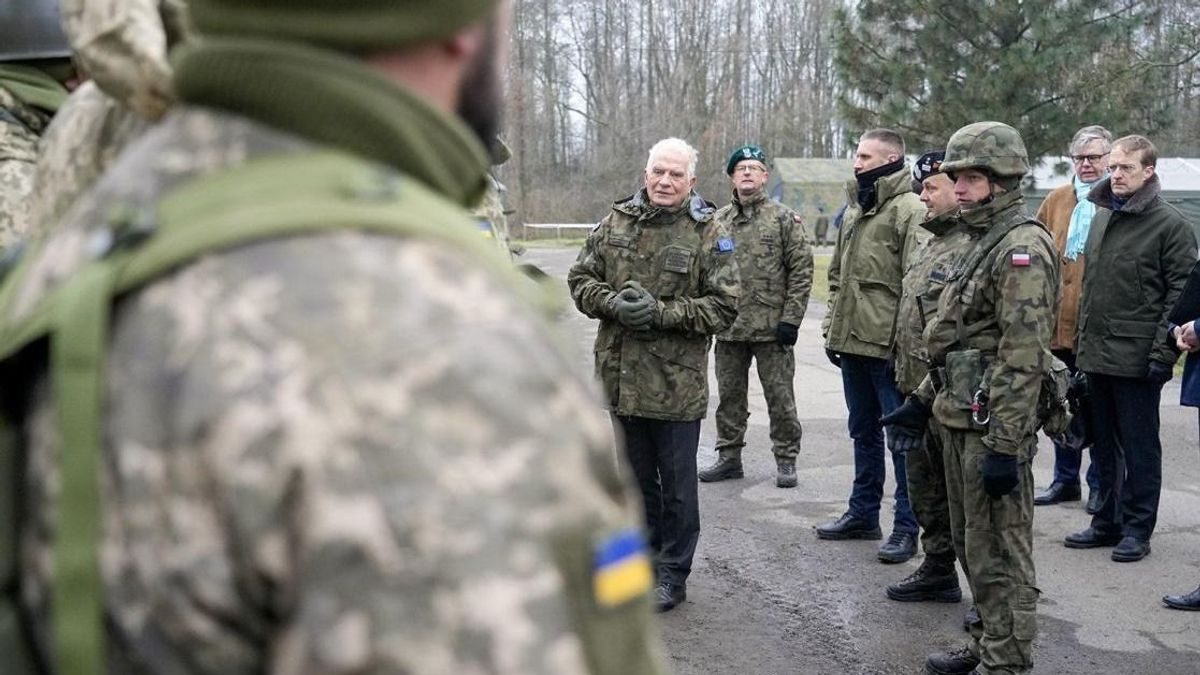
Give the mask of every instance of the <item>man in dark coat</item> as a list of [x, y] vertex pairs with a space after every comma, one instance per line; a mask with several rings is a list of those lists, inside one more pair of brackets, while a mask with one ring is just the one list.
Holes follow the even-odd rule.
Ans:
[[1171, 379], [1179, 352], [1169, 333], [1168, 315], [1180, 294], [1197, 256], [1195, 237], [1182, 215], [1159, 196], [1160, 186], [1155, 170], [1157, 155], [1154, 145], [1142, 136], [1127, 136], [1115, 142], [1109, 157], [1109, 177], [1099, 183], [1087, 196], [1098, 208], [1088, 239], [1076, 354], [1078, 368], [1086, 373], [1093, 407], [1095, 440], [1093, 459], [1100, 469], [1101, 504], [1088, 529], [1067, 536], [1064, 543], [1069, 549], [1115, 546], [1111, 559], [1120, 562], [1139, 561], [1150, 553], [1149, 541], [1154, 530], [1161, 487], [1162, 450], [1159, 435], [1159, 404], [1163, 385]]

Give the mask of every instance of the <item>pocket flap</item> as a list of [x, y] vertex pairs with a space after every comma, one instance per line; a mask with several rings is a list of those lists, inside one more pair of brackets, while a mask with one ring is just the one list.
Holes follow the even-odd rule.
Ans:
[[1158, 322], [1115, 319], [1109, 319], [1108, 324], [1109, 333], [1114, 336], [1121, 337], [1147, 339], [1152, 339], [1158, 331]]

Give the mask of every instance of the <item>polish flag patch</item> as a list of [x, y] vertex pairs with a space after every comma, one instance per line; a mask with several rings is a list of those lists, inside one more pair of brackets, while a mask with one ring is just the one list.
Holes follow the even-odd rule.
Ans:
[[1014, 267], [1027, 267], [1031, 265], [1031, 255], [1027, 252], [1013, 252], [1011, 255], [1011, 265]]

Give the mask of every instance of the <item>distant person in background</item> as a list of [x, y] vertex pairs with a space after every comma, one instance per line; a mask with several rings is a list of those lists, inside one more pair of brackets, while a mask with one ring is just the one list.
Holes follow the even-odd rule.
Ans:
[[[1075, 373], [1075, 337], [1085, 260], [1084, 249], [1097, 206], [1087, 199], [1088, 192], [1107, 176], [1107, 162], [1112, 146], [1112, 134], [1101, 126], [1086, 126], [1077, 131], [1069, 146], [1074, 169], [1073, 182], [1051, 191], [1037, 212], [1037, 219], [1047, 226], [1053, 236], [1060, 256], [1062, 284], [1060, 306], [1055, 333], [1051, 345], [1052, 353], [1061, 360]], [[1055, 462], [1054, 477], [1049, 487], [1035, 496], [1035, 506], [1081, 500], [1080, 473], [1083, 450], [1091, 444], [1088, 421], [1088, 409], [1085, 397], [1078, 407], [1069, 431], [1054, 440]], [[1099, 509], [1100, 495], [1098, 470], [1094, 460], [1086, 473], [1089, 492], [1086, 509], [1090, 515]]]
[[815, 244], [819, 246], [824, 246], [827, 242], [827, 237], [829, 226], [829, 218], [826, 214], [824, 208], [819, 206], [818, 209], [819, 214], [815, 222], [814, 229], [814, 234]]

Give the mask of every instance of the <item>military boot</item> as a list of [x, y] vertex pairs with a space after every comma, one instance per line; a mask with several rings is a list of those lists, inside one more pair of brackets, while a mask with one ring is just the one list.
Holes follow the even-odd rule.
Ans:
[[927, 659], [925, 672], [929, 675], [968, 675], [974, 672], [976, 668], [981, 662], [980, 658], [974, 655], [967, 646], [950, 652], [942, 652], [931, 654]]
[[717, 482], [730, 479], [739, 479], [744, 477], [743, 467], [740, 457], [735, 457], [721, 456], [715, 464], [698, 472], [698, 477], [701, 482]]
[[962, 598], [958, 577], [954, 565], [954, 554], [947, 555], [927, 555], [917, 570], [899, 582], [888, 586], [886, 590], [888, 598], [902, 602], [911, 602], [928, 601], [950, 603], [960, 602]]
[[777, 471], [776, 486], [780, 488], [793, 488], [797, 486], [798, 482], [795, 466], [795, 462], [794, 458], [777, 458]]

